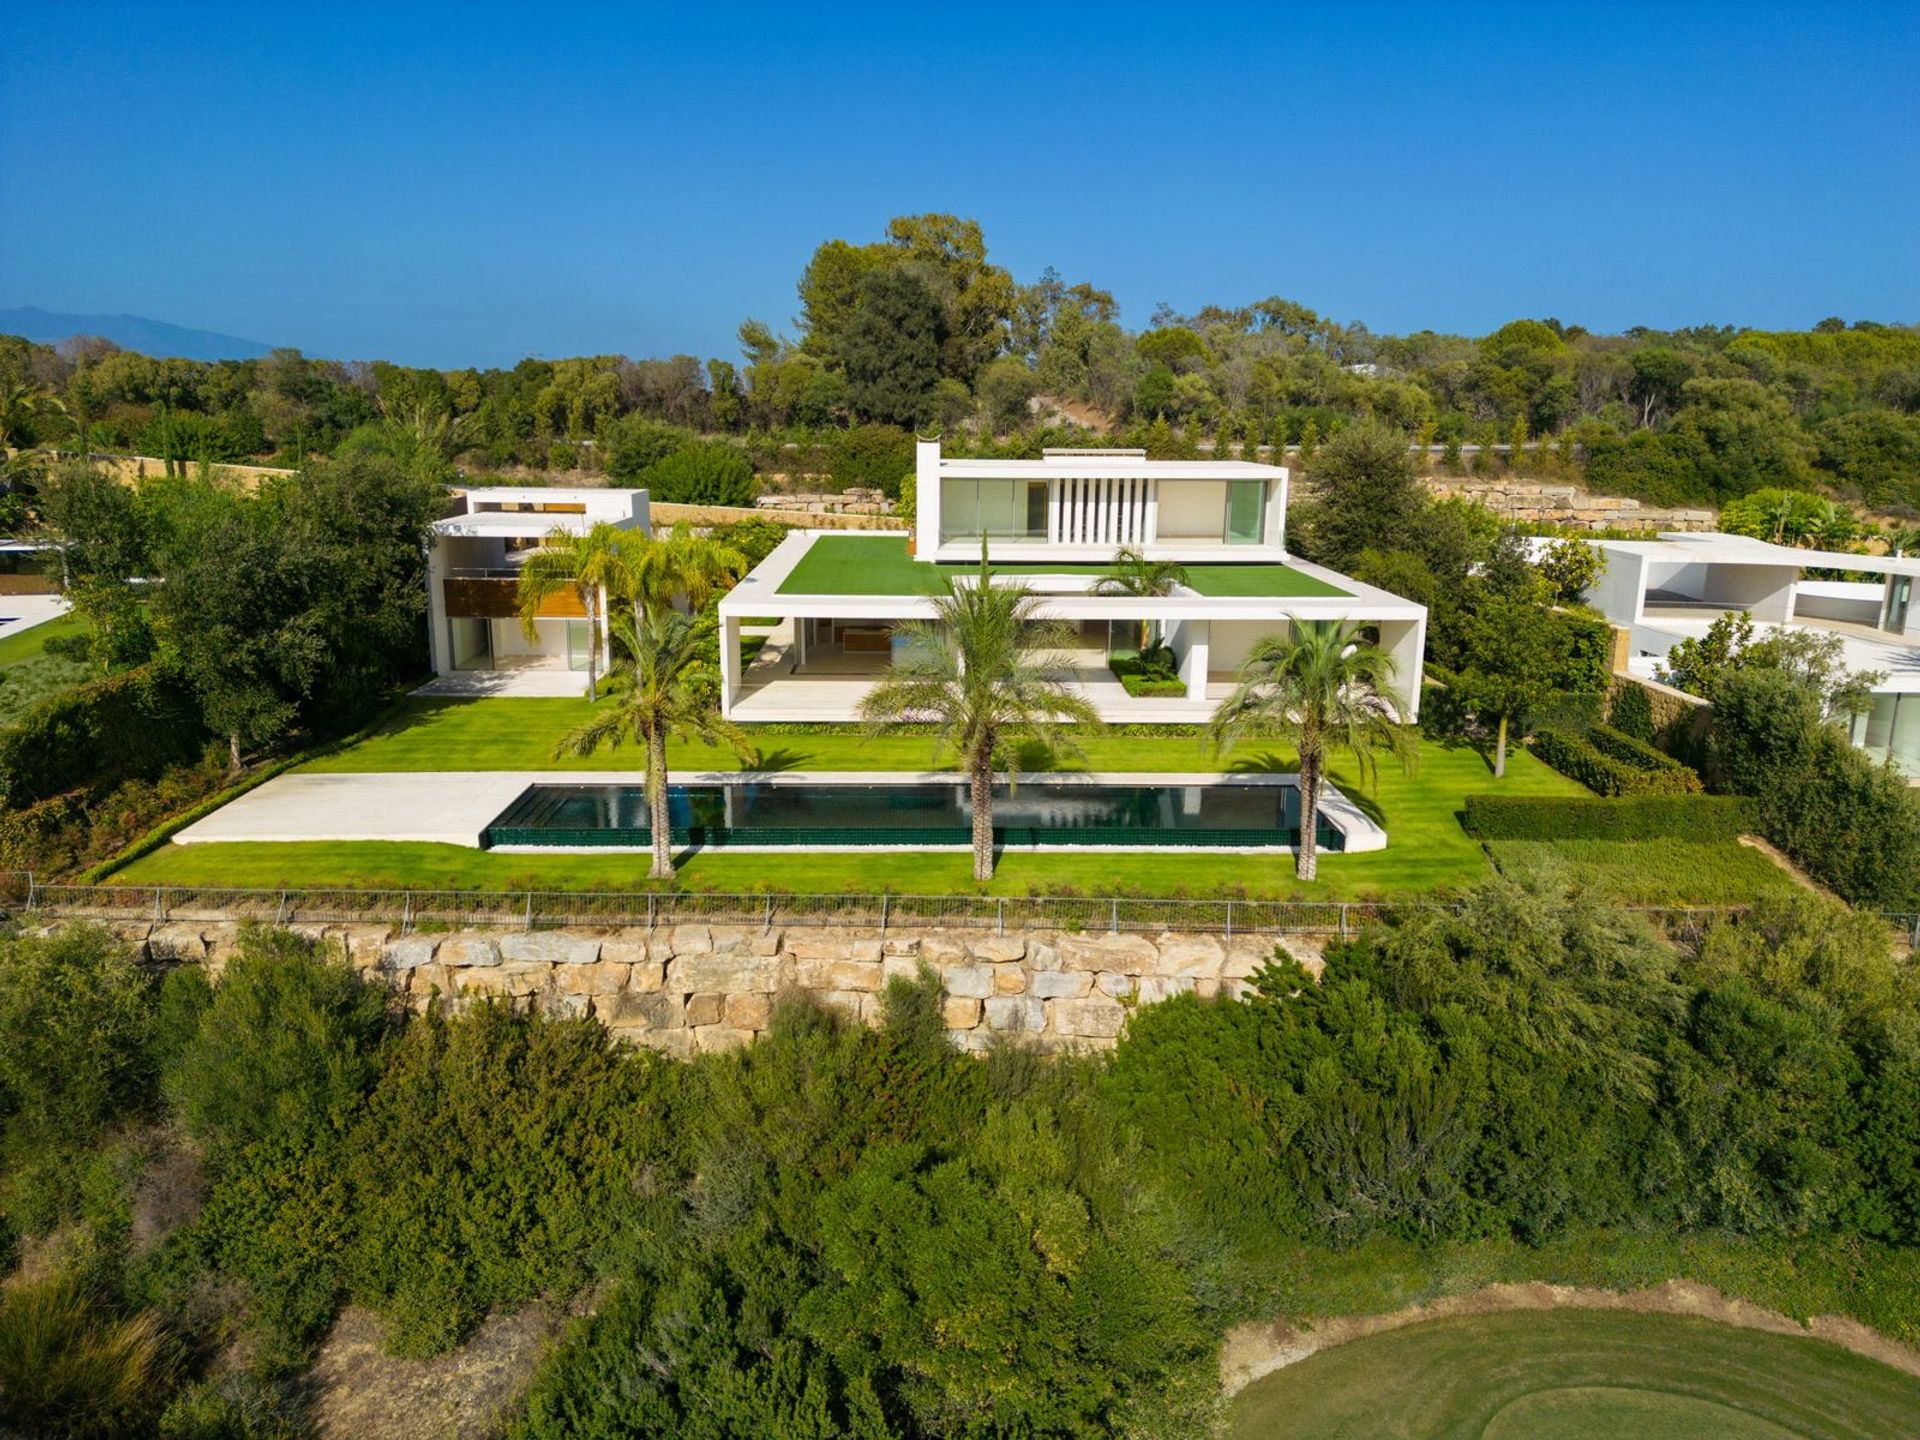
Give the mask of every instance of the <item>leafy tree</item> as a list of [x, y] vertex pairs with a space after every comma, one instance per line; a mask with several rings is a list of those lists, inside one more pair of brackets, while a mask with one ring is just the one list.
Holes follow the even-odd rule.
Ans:
[[1586, 592], [1596, 584], [1605, 568], [1604, 558], [1595, 546], [1576, 538], [1564, 538], [1554, 542], [1540, 559], [1540, 569], [1555, 599], [1564, 604], [1580, 604]]
[[912, 435], [896, 426], [880, 424], [855, 425], [834, 437], [828, 448], [828, 468], [834, 483], [844, 488], [859, 487], [877, 489], [890, 498], [899, 499], [903, 481], [914, 469], [914, 448]]
[[752, 465], [746, 454], [733, 444], [718, 442], [686, 444], [648, 466], [637, 479], [649, 492], [651, 501], [677, 504], [735, 506], [751, 504], [755, 489]]
[[[1306, 476], [1322, 495], [1322, 508], [1314, 529], [1315, 557], [1336, 568], [1347, 569], [1366, 548], [1392, 548], [1417, 526], [1429, 502], [1404, 436], [1374, 422], [1363, 422], [1344, 429], [1313, 454]], [[1303, 439], [1303, 464], [1307, 457]]]
[[861, 704], [860, 713], [870, 732], [879, 733], [901, 723], [933, 723], [937, 748], [952, 751], [970, 784], [974, 880], [984, 884], [993, 868], [992, 784], [995, 770], [1017, 771], [1016, 747], [1027, 742], [1048, 750], [1072, 750], [1062, 722], [1097, 723], [1093, 707], [1052, 672], [1046, 654], [1068, 644], [1065, 626], [1037, 615], [1039, 600], [1023, 586], [998, 582], [990, 571], [984, 540], [979, 571], [964, 581], [949, 577], [947, 594], [934, 600], [935, 619], [905, 622], [898, 628], [907, 648]]
[[696, 658], [697, 637], [693, 618], [666, 608], [643, 609], [630, 625], [622, 621], [627, 659], [617, 663], [611, 677], [611, 706], [561, 739], [554, 755], [590, 755], [604, 748], [618, 748], [629, 740], [644, 748], [645, 792], [649, 804], [652, 859], [650, 879], [671, 879], [674, 875], [666, 750], [668, 738], [679, 737], [710, 744], [725, 743], [743, 754], [751, 752], [743, 731], [720, 716], [711, 686], [699, 684], [702, 668]]
[[1299, 755], [1300, 839], [1296, 854], [1296, 874], [1304, 882], [1317, 878], [1317, 821], [1328, 750], [1343, 750], [1353, 757], [1366, 784], [1375, 780], [1379, 753], [1389, 753], [1411, 767], [1415, 741], [1398, 719], [1405, 706], [1392, 687], [1395, 667], [1391, 657], [1354, 625], [1332, 621], [1293, 621], [1286, 635], [1262, 637], [1251, 649], [1235, 685], [1210, 721], [1210, 737], [1222, 751], [1249, 733], [1286, 735], [1295, 741]]
[[607, 474], [622, 486], [635, 487], [646, 483], [644, 476], [648, 470], [680, 449], [692, 438], [689, 432], [677, 426], [630, 414], [611, 424], [607, 430], [605, 441]]
[[1494, 777], [1504, 777], [1509, 731], [1512, 719], [1541, 708], [1555, 691], [1554, 679], [1561, 666], [1564, 639], [1550, 610], [1530, 597], [1488, 590], [1458, 620], [1459, 664], [1451, 687], [1462, 705], [1497, 724]]
[[605, 633], [609, 618], [603, 613], [603, 598], [621, 595], [626, 584], [628, 551], [621, 541], [621, 532], [610, 524], [599, 521], [582, 534], [558, 526], [547, 534], [540, 547], [526, 557], [518, 575], [516, 599], [524, 633], [532, 640], [538, 613], [553, 595], [570, 589], [579, 599], [586, 614], [591, 640], [588, 653], [586, 699], [597, 699], [601, 636]]
[[935, 296], [918, 276], [907, 269], [891, 268], [868, 274], [860, 283], [856, 304], [842, 343], [848, 400], [856, 416], [912, 429], [929, 415], [940, 372], [941, 352], [948, 335], [947, 318]]
[[1730, 676], [1745, 671], [1769, 670], [1781, 672], [1815, 698], [1830, 717], [1857, 715], [1868, 707], [1872, 690], [1886, 679], [1884, 672], [1852, 670], [1847, 664], [1843, 639], [1837, 634], [1772, 625], [1756, 640], [1754, 623], [1749, 612], [1723, 614], [1714, 620], [1704, 636], [1680, 640], [1656, 668], [1657, 679], [1711, 700]]

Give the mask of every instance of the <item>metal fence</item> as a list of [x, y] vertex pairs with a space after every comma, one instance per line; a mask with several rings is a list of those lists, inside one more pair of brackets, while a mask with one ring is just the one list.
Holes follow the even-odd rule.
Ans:
[[[1172, 931], [1217, 934], [1347, 936], [1390, 915], [1460, 912], [1458, 901], [1329, 902], [1121, 897], [659, 892], [609, 892], [187, 887], [40, 883], [23, 871], [0, 875], [0, 902], [25, 914], [160, 924], [253, 919], [274, 924], [388, 923], [406, 931], [421, 928], [656, 927], [699, 923], [746, 927], [943, 928], [1007, 931], [1042, 930], [1116, 934]], [[1675, 938], [1697, 939], [1714, 919], [1744, 907], [1618, 907]], [[1920, 914], [1887, 915], [1909, 948], [1920, 948]]]

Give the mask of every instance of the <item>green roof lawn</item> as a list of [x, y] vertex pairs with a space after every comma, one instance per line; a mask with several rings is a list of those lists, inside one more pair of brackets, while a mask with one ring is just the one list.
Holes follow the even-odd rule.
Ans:
[[[934, 564], [913, 559], [907, 554], [905, 536], [874, 535], [820, 535], [781, 585], [778, 593], [793, 595], [935, 595], [944, 593], [946, 576], [965, 573], [976, 567], [960, 564]], [[1191, 586], [1202, 595], [1214, 597], [1338, 597], [1349, 593], [1280, 563], [1194, 564], [1185, 566]], [[1105, 574], [1109, 566], [1055, 562], [1035, 563], [993, 563], [995, 572], [1014, 574]]]

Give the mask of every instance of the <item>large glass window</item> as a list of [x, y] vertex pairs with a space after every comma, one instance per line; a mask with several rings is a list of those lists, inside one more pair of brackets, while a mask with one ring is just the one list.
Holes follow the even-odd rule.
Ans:
[[1257, 480], [1231, 480], [1228, 489], [1224, 540], [1230, 544], [1258, 544], [1263, 540], [1265, 497], [1265, 482]]
[[1896, 633], [1904, 633], [1912, 596], [1913, 580], [1911, 576], [1894, 576], [1890, 581], [1883, 629]]
[[1047, 485], [1046, 481], [957, 479], [941, 481], [941, 541], [948, 542], [985, 537], [989, 538], [1046, 540], [1047, 533]]
[[568, 664], [570, 669], [580, 671], [588, 670], [592, 651], [592, 630], [587, 620], [568, 620], [567, 626]]

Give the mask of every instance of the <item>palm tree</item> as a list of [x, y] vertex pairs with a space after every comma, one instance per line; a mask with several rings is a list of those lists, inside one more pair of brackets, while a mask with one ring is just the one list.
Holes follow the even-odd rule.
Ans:
[[625, 533], [607, 522], [597, 522], [582, 534], [560, 527], [550, 531], [539, 548], [530, 554], [519, 572], [517, 600], [523, 631], [530, 640], [536, 634], [535, 621], [542, 605], [555, 594], [571, 588], [583, 604], [590, 630], [586, 694], [589, 701], [597, 697], [598, 663], [603, 623], [601, 604], [603, 594], [621, 594], [627, 579]]
[[700, 612], [717, 591], [729, 589], [751, 568], [746, 556], [734, 547], [695, 532], [682, 521], [664, 538], [633, 531], [623, 533], [625, 595], [638, 622], [643, 612], [668, 608], [683, 596], [690, 611]]
[[975, 881], [990, 880], [993, 867], [992, 778], [997, 767], [1015, 773], [1014, 745], [1033, 740], [1051, 752], [1077, 752], [1062, 723], [1098, 723], [1092, 705], [1049, 672], [1042, 656], [1071, 642], [1066, 625], [1037, 616], [1038, 598], [1023, 586], [994, 584], [983, 544], [980, 571], [965, 584], [948, 581], [948, 594], [934, 599], [935, 619], [905, 622], [898, 629], [908, 642], [888, 674], [860, 704], [861, 717], [874, 734], [900, 723], [930, 722], [938, 726], [936, 747], [953, 751], [970, 782]]
[[728, 745], [743, 756], [752, 752], [744, 732], [720, 715], [710, 667], [702, 661], [694, 618], [668, 608], [648, 612], [630, 628], [622, 618], [623, 644], [630, 658], [617, 664], [610, 678], [613, 704], [561, 739], [554, 756], [585, 756], [604, 748], [617, 748], [631, 739], [645, 750], [645, 792], [649, 806], [652, 859], [650, 879], [671, 879], [674, 875], [666, 746], [670, 736]]
[[[1177, 587], [1188, 584], [1188, 572], [1179, 562], [1147, 559], [1138, 549], [1123, 548], [1116, 556], [1111, 573], [1101, 578], [1093, 587], [1093, 593], [1103, 595], [1120, 595], [1148, 598], [1169, 596]], [[1151, 646], [1154, 636], [1154, 622], [1142, 618], [1140, 625], [1140, 648], [1143, 652]]]
[[1303, 882], [1315, 880], [1317, 872], [1316, 823], [1328, 749], [1351, 752], [1369, 786], [1377, 777], [1377, 754], [1384, 749], [1410, 768], [1414, 756], [1411, 732], [1396, 721], [1402, 705], [1391, 686], [1396, 667], [1387, 652], [1365, 638], [1357, 625], [1335, 621], [1295, 621], [1287, 634], [1258, 639], [1241, 669], [1235, 689], [1216, 711], [1210, 726], [1211, 738], [1222, 753], [1247, 732], [1276, 733], [1295, 739], [1299, 751], [1300, 841], [1296, 851], [1296, 874]]

